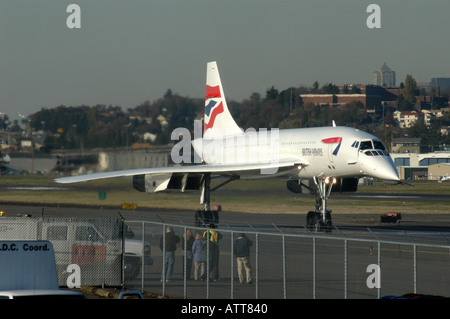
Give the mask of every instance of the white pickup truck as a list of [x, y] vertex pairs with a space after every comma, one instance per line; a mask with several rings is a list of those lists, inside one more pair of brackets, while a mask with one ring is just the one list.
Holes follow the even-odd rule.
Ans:
[[[153, 260], [151, 256], [151, 247], [148, 242], [144, 242], [144, 245], [141, 240], [131, 239], [126, 238], [124, 242], [125, 243], [124, 252], [124, 271], [125, 279], [132, 279], [136, 278], [139, 274], [141, 270], [142, 265], [153, 265]], [[141, 256], [143, 256], [143, 263]]]
[[122, 235], [123, 221], [113, 220], [113, 226], [107, 228], [98, 226], [103, 222], [96, 223], [95, 220], [85, 219], [50, 218], [0, 217], [0, 240], [47, 240], [53, 244], [60, 286], [65, 285], [68, 274], [66, 270], [69, 265], [74, 264], [80, 265], [86, 274], [83, 278], [83, 285], [96, 285], [100, 284], [113, 285], [122, 285], [123, 273], [126, 279], [131, 279], [138, 275], [143, 262], [146, 266], [152, 263], [150, 243], [139, 240], [126, 238]]

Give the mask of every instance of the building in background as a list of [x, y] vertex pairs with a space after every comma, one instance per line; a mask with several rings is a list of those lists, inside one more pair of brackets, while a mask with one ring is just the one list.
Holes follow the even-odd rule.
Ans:
[[396, 83], [396, 76], [395, 71], [393, 71], [384, 63], [382, 67], [378, 70], [373, 73], [373, 84], [376, 85], [388, 87], [395, 87]]
[[391, 156], [402, 180], [438, 180], [443, 176], [450, 176], [450, 152], [417, 153], [410, 153], [390, 153]]
[[421, 138], [393, 138], [391, 144], [391, 152], [394, 153], [416, 153], [416, 154], [420, 153], [420, 146]]
[[437, 94], [436, 95], [440, 96], [440, 92], [438, 91], [445, 90], [450, 89], [450, 78], [432, 78], [430, 82], [430, 89], [436, 89], [438, 90]]
[[[341, 106], [355, 101], [361, 103], [364, 108], [371, 112], [377, 112], [380, 114], [384, 111], [383, 106], [389, 106], [396, 107], [398, 96], [400, 93], [400, 89], [396, 88], [388, 88], [376, 85], [356, 85], [358, 93], [334, 94], [300, 94], [299, 96], [303, 105], [310, 103], [317, 105], [323, 106], [327, 105], [332, 106]], [[340, 92], [344, 91], [341, 87]]]

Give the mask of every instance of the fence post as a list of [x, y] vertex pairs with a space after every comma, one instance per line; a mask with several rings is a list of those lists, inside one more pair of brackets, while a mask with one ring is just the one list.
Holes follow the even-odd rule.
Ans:
[[414, 275], [414, 292], [416, 295], [417, 291], [417, 247], [415, 243], [413, 246], [413, 255], [414, 261], [413, 259]]
[[162, 290], [162, 295], [165, 296], [166, 280], [166, 253], [165, 249], [166, 239], [166, 227], [164, 223], [163, 225], [163, 235], [162, 233], [163, 240], [162, 238], [163, 244], [162, 265], [162, 285], [163, 283]]
[[256, 290], [256, 299], [259, 299], [259, 240], [258, 233], [256, 233], [256, 246], [255, 250], [256, 250], [255, 255], [255, 259], [256, 259], [255, 263], [256, 263], [255, 275], [256, 279], [255, 277], [256, 284], [255, 282]]
[[184, 294], [184, 299], [187, 299], [187, 229], [185, 225], [184, 230], [184, 247], [181, 249], [184, 251], [183, 256], [183, 266], [184, 264], [183, 271], [183, 276], [184, 280], [183, 284]]
[[[255, 274], [254, 272], [255, 280], [255, 290], [256, 288], [255, 295], [255, 299], [259, 299], [259, 234], [254, 228], [252, 225], [248, 224], [250, 228], [254, 231], [255, 231], [255, 239], [256, 243], [255, 248]], [[274, 224], [275, 228], [277, 227]]]
[[382, 242], [378, 241], [378, 266], [380, 270], [379, 287], [378, 289], [377, 287], [377, 298], [380, 299], [381, 295], [381, 243]]
[[230, 247], [231, 263], [231, 273], [230, 277], [231, 283], [231, 294], [230, 299], [234, 299], [234, 240], [233, 242], [234, 234], [232, 230], [231, 232], [231, 243]]
[[316, 238], [313, 234], [312, 240], [313, 238], [313, 299], [316, 299]]
[[344, 244], [344, 298], [347, 299], [348, 299], [348, 241], [349, 240], [345, 239]]
[[122, 274], [122, 286], [125, 286], [126, 282], [125, 275], [125, 238], [126, 226], [124, 222], [123, 221], [122, 228], [122, 256], [121, 260]]
[[283, 252], [283, 287], [284, 299], [287, 299], [287, 284], [286, 265], [286, 250], [285, 237], [283, 234], [282, 238]]
[[145, 263], [145, 257], [144, 259], [145, 253], [144, 255], [145, 249], [145, 224], [142, 220], [142, 248], [141, 267], [141, 278], [142, 276], [141, 283], [141, 291], [144, 291], [144, 275], [145, 271], [144, 267]]
[[207, 297], [205, 298], [209, 299], [210, 297], [210, 256], [211, 253], [210, 248], [210, 233], [208, 229], [207, 229], [205, 233], [205, 235], [207, 243], [207, 261], [206, 266], [207, 280]]
[[284, 299], [287, 299], [287, 287], [286, 278], [287, 280], [286, 271], [286, 255], [285, 240], [285, 236], [283, 232], [274, 224], [272, 222], [272, 226], [281, 233], [282, 237], [282, 251], [283, 275], [283, 293]]

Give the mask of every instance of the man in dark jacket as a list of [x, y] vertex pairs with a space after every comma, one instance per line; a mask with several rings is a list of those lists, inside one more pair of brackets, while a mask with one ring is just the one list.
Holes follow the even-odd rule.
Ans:
[[[172, 277], [175, 258], [176, 244], [180, 242], [180, 238], [175, 234], [172, 227], [168, 225], [165, 236], [165, 241], [163, 241], [164, 236], [161, 237], [160, 242], [160, 246], [161, 252], [165, 247], [165, 278], [166, 282], [170, 281]], [[164, 273], [162, 276], [162, 281], [164, 278]]]
[[[237, 267], [240, 284], [244, 284], [244, 279], [246, 284], [252, 284], [251, 270], [250, 259], [250, 251], [249, 247], [253, 244], [251, 240], [247, 238], [245, 234], [240, 233], [234, 243], [234, 254], [237, 260]], [[244, 275], [244, 269], [245, 271], [245, 278]]]

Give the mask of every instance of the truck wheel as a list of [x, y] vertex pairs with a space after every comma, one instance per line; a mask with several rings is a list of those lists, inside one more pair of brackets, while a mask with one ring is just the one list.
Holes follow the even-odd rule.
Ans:
[[124, 271], [125, 279], [127, 280], [131, 280], [136, 278], [139, 274], [141, 270], [141, 259], [140, 257], [132, 256], [125, 256], [124, 263]]

